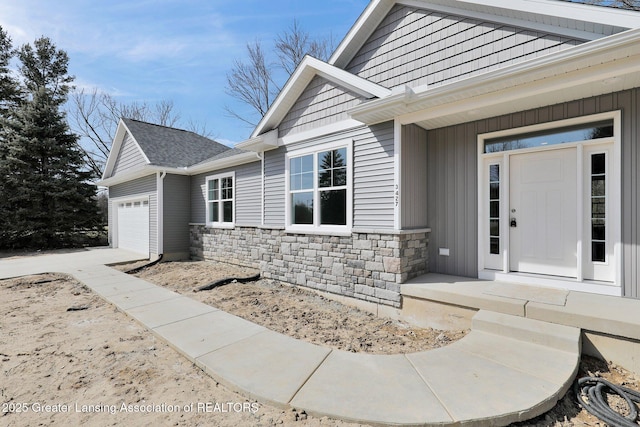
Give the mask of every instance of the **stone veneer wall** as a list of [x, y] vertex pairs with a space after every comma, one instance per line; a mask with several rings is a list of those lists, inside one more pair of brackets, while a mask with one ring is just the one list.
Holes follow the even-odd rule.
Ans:
[[410, 279], [428, 272], [428, 232], [424, 230], [412, 232], [388, 233], [373, 233], [355, 232], [348, 236], [332, 236], [288, 233], [283, 230], [253, 227], [236, 227], [232, 229], [221, 229], [192, 224], [190, 228], [192, 258], [226, 262], [260, 269], [264, 277], [368, 301], [397, 307], [401, 305], [400, 285]]

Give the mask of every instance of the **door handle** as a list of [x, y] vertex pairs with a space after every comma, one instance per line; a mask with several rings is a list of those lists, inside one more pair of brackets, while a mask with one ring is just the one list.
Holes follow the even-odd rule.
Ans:
[[510, 227], [514, 228], [517, 227], [517, 222], [515, 218], [511, 218], [510, 223]]

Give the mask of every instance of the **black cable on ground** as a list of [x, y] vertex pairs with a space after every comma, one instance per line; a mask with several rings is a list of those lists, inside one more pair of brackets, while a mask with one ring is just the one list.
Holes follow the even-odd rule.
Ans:
[[[612, 427], [638, 427], [638, 408], [635, 403], [640, 403], [640, 393], [634, 390], [621, 386], [615, 385], [604, 379], [595, 377], [584, 377], [577, 380], [575, 392], [579, 404], [587, 411]], [[611, 408], [607, 400], [607, 394], [614, 394], [619, 396], [626, 401], [629, 411], [629, 415], [623, 416]]]
[[135, 268], [125, 271], [126, 274], [135, 274], [148, 267], [150, 267], [158, 263], [162, 260], [164, 254], [160, 254], [158, 258], [155, 260], [151, 262]]
[[196, 292], [210, 290], [217, 287], [225, 285], [232, 282], [245, 283], [255, 281], [260, 279], [260, 275], [259, 273], [253, 276], [242, 278], [226, 278], [212, 282], [208, 284], [198, 287], [193, 291]]

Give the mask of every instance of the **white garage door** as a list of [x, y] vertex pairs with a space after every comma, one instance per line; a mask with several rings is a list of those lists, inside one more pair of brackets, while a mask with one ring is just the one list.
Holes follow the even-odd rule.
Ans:
[[143, 254], [148, 256], [149, 252], [149, 204], [148, 200], [138, 200], [134, 201], [119, 202], [117, 205], [117, 238], [118, 236], [117, 246], [120, 248]]

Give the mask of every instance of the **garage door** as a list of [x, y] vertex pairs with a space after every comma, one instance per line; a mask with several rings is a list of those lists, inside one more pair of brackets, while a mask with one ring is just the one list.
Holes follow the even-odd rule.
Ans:
[[117, 214], [117, 225], [118, 247], [124, 249], [143, 254], [148, 256], [149, 252], [149, 204], [148, 200], [138, 200], [118, 203]]

